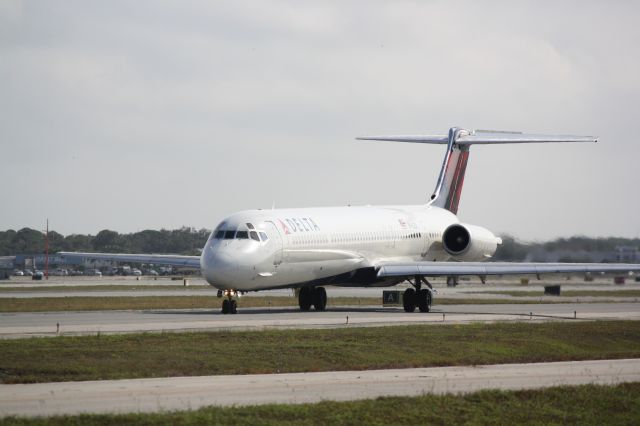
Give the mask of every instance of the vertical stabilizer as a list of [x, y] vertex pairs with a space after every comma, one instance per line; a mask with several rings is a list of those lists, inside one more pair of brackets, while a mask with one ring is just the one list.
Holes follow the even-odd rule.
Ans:
[[460, 145], [456, 144], [457, 139], [461, 136], [470, 134], [469, 132], [458, 128], [452, 128], [449, 130], [447, 151], [435, 189], [430, 201], [431, 205], [443, 208], [457, 214], [459, 204], [469, 155], [469, 145]]

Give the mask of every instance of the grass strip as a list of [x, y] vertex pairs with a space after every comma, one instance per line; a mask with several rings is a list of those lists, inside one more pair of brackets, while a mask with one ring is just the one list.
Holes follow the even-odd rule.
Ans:
[[276, 373], [420, 367], [627, 358], [640, 357], [640, 321], [607, 321], [599, 322], [507, 323], [451, 325], [425, 325], [361, 328], [180, 333], [86, 336], [0, 340], [0, 383], [23, 383], [206, 375]]
[[[213, 294], [210, 296], [136, 296], [112, 297], [52, 297], [18, 298], [5, 297], [0, 299], [0, 313], [35, 312], [112, 310], [182, 309], [205, 309], [220, 310], [222, 301]], [[511, 304], [568, 303], [561, 300], [524, 300], [502, 299], [479, 299], [436, 298], [433, 305], [466, 305]], [[281, 296], [252, 297], [241, 298], [238, 309], [253, 307], [298, 307], [297, 298]], [[382, 306], [381, 298], [375, 297], [329, 297], [327, 308], [341, 306]]]
[[0, 425], [59, 425], [78, 424], [91, 426], [96, 425], [152, 425], [161, 424], [182, 425], [205, 424], [228, 425], [362, 425], [465, 424], [509, 425], [518, 424], [549, 425], [554, 424], [599, 425], [608, 424], [635, 425], [640, 417], [640, 383], [627, 383], [614, 386], [589, 385], [556, 387], [538, 390], [510, 391], [482, 391], [465, 395], [428, 395], [416, 397], [384, 397], [375, 399], [344, 402], [324, 402], [312, 404], [288, 405], [267, 405], [247, 407], [208, 407], [193, 411], [182, 411], [165, 413], [106, 415], [57, 416], [46, 418], [10, 418], [0, 419]]

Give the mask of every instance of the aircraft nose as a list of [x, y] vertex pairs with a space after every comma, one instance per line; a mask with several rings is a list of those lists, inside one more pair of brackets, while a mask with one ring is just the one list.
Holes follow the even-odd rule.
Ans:
[[218, 288], [222, 288], [231, 287], [234, 277], [237, 273], [238, 265], [236, 260], [229, 254], [223, 251], [208, 252], [207, 255], [203, 257], [202, 272], [207, 281]]

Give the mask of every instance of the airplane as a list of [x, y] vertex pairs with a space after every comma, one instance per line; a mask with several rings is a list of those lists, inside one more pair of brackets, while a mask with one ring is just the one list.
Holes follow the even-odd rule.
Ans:
[[324, 286], [385, 287], [408, 281], [411, 285], [403, 293], [403, 307], [406, 312], [430, 312], [434, 292], [428, 278], [447, 276], [474, 276], [564, 273], [619, 273], [640, 272], [640, 264], [552, 263], [518, 263], [488, 262], [503, 241], [489, 230], [477, 225], [461, 223], [457, 215], [471, 145], [491, 145], [512, 143], [597, 142], [597, 137], [530, 134], [518, 132], [470, 130], [454, 127], [446, 135], [372, 136], [356, 138], [360, 140], [402, 142], [446, 145], [447, 149], [434, 192], [425, 203], [415, 205], [359, 206], [258, 210], [240, 211], [224, 219], [211, 233], [200, 256], [137, 254], [78, 253], [60, 252], [61, 256], [198, 268], [207, 282], [218, 290], [218, 297], [225, 297], [222, 304], [222, 314], [237, 314], [237, 296], [246, 292], [287, 288], [297, 288], [299, 308], [304, 312], [313, 308], [318, 311], [326, 311], [327, 297]]

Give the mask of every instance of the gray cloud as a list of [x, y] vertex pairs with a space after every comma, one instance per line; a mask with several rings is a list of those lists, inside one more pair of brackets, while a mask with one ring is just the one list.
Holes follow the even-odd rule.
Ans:
[[460, 213], [463, 220], [533, 240], [574, 234], [638, 236], [637, 161], [639, 150], [632, 134], [640, 92], [640, 30], [634, 23], [639, 7], [635, 2], [421, 2], [172, 2], [7, 2], [0, 7], [0, 139], [4, 159], [0, 174], [5, 186], [0, 228], [39, 227], [47, 216], [59, 232], [94, 232], [105, 227], [122, 231], [187, 225], [211, 228], [226, 215], [244, 208], [368, 204], [421, 203], [434, 187], [443, 152], [441, 147], [355, 142], [357, 134], [445, 132], [449, 126], [600, 135], [599, 145], [473, 147]]

